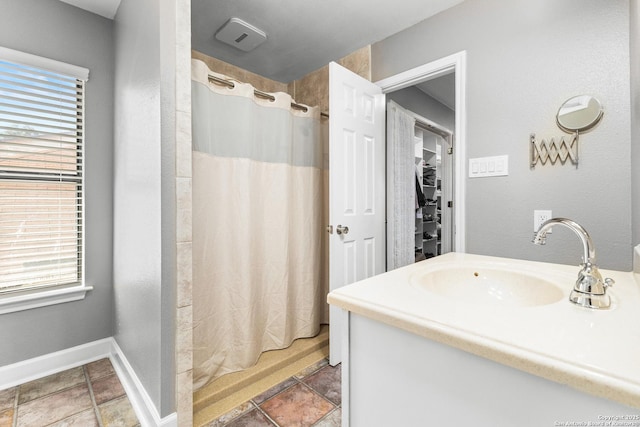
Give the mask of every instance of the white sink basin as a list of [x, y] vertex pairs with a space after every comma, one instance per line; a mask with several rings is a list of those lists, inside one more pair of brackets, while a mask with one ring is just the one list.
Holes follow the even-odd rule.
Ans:
[[571, 282], [565, 283], [557, 283], [532, 272], [524, 271], [497, 266], [477, 264], [472, 266], [467, 263], [463, 265], [455, 264], [433, 267], [414, 273], [410, 278], [410, 284], [428, 292], [465, 302], [483, 305], [499, 305], [517, 307], [531, 307], [551, 304], [561, 300], [564, 296], [561, 286], [571, 286]]

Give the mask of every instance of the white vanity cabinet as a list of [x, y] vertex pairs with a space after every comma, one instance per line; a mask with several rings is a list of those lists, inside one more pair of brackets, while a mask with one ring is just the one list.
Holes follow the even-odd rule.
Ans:
[[[613, 303], [610, 310], [590, 310], [567, 301], [577, 273], [577, 267], [458, 253], [450, 253], [387, 272], [329, 293], [328, 302], [342, 310], [342, 341], [343, 427], [500, 426], [640, 426], [640, 283], [631, 272], [601, 271], [617, 283], [610, 291]], [[427, 287], [429, 274], [444, 275], [447, 289], [455, 288], [452, 283], [475, 287], [476, 292], [461, 293], [445, 292], [445, 287]], [[504, 299], [500, 292], [499, 277], [509, 278], [502, 291], [521, 289], [525, 299]], [[550, 299], [533, 301], [544, 289], [542, 279], [558, 289], [559, 294]], [[520, 275], [534, 280], [512, 286]], [[483, 286], [484, 277], [496, 279], [494, 286]]]
[[343, 427], [384, 427], [388, 426], [417, 427], [444, 426], [504, 427], [586, 425], [594, 426], [617, 425], [605, 423], [618, 416], [618, 423], [625, 417], [636, 426], [640, 426], [640, 410], [581, 392], [569, 387], [495, 362], [363, 316], [351, 313], [349, 317], [349, 338], [348, 355], [343, 355]]

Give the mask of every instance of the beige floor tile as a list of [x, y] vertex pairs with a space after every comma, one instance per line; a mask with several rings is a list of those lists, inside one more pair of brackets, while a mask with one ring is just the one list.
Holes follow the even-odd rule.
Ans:
[[[80, 367], [75, 368], [4, 390], [0, 390], [0, 427], [140, 427], [139, 422], [109, 359], [105, 358]], [[91, 387], [94, 399], [92, 399], [87, 377], [91, 379]], [[18, 400], [16, 409], [16, 397]]]
[[338, 408], [326, 416], [314, 425], [313, 427], [341, 427], [341, 408]]
[[99, 427], [99, 425], [93, 408], [87, 410], [55, 423], [46, 427]]
[[93, 407], [93, 406], [86, 383], [81, 385], [33, 400], [18, 406], [17, 427], [34, 427], [45, 426], [64, 419], [68, 417]]
[[86, 367], [89, 377], [92, 381], [96, 379], [115, 374], [112, 364], [108, 358], [105, 358], [88, 364], [87, 363]]
[[98, 406], [102, 421], [103, 427], [112, 427], [116, 426], [121, 427], [134, 427], [139, 425], [139, 423], [132, 406], [126, 395], [122, 397], [111, 401]]
[[86, 382], [82, 367], [79, 367], [58, 373], [36, 380], [24, 384], [19, 387], [19, 405], [58, 391], [70, 388]]
[[109, 376], [92, 381], [92, 386], [95, 400], [97, 405], [99, 405], [125, 395], [125, 391], [117, 375], [114, 374]]
[[13, 387], [8, 389], [0, 391], [0, 412], [9, 409], [13, 408], [15, 404], [15, 399], [17, 387]]
[[205, 427], [222, 427], [226, 425], [231, 421], [237, 418], [255, 408], [255, 406], [250, 402], [245, 402], [232, 410], [221, 416], [217, 419], [207, 424]]
[[[274, 423], [265, 416], [264, 413], [257, 409], [255, 409], [245, 414], [231, 422], [225, 425], [225, 427], [276, 427]], [[301, 425], [297, 427], [303, 427]], [[288, 427], [294, 427], [293, 425]]]
[[13, 408], [11, 409], [7, 409], [3, 411], [0, 411], [0, 427], [12, 427], [13, 425], [13, 420], [14, 410]]

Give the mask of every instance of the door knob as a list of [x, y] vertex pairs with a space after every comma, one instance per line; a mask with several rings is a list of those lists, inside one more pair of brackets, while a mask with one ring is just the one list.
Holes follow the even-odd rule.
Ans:
[[349, 228], [346, 226], [338, 225], [336, 228], [336, 233], [339, 235], [344, 234], [348, 234], [349, 232]]

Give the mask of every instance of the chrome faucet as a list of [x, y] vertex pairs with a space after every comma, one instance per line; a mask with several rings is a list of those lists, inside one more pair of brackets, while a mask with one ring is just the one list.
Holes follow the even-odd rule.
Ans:
[[613, 279], [607, 278], [603, 280], [601, 275], [595, 263], [595, 250], [593, 242], [585, 229], [577, 223], [571, 220], [564, 218], [553, 218], [544, 222], [534, 234], [533, 243], [539, 245], [546, 245], [547, 232], [555, 225], [563, 225], [574, 231], [581, 241], [584, 249], [582, 269], [578, 274], [578, 278], [570, 295], [569, 300], [573, 303], [585, 307], [597, 309], [605, 309], [610, 307], [610, 297], [606, 293], [606, 289], [615, 283]]

